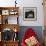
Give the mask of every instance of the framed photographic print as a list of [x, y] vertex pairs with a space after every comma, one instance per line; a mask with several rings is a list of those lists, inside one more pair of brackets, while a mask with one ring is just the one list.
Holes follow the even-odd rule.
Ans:
[[35, 7], [24, 7], [23, 10], [23, 16], [24, 20], [29, 20], [33, 21], [37, 19], [37, 8]]
[[10, 10], [9, 13], [11, 15], [16, 15], [18, 12], [17, 11], [13, 9], [14, 10]]
[[2, 15], [9, 15], [9, 10], [2, 10]]

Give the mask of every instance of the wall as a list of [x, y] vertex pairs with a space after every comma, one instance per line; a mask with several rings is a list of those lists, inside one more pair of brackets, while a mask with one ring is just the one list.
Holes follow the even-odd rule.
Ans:
[[[22, 7], [20, 12], [21, 14], [19, 19], [20, 21], [20, 25], [23, 26], [43, 26], [43, 11], [42, 0], [34, 0], [36, 1], [31, 0], [25, 1], [27, 0], [23, 1], [21, 5]], [[23, 7], [36, 7], [37, 9], [37, 20], [35, 21], [24, 21], [23, 18], [23, 9], [22, 11]]]
[[7, 7], [14, 6], [14, 1], [16, 0], [0, 0], [0, 6], [3, 7]]
[[[17, 6], [21, 7], [20, 8], [19, 12], [20, 10], [19, 14], [20, 12], [19, 16], [20, 14], [19, 18], [19, 22], [20, 26], [43, 26], [44, 22], [43, 23], [44, 18], [43, 13], [43, 8], [42, 4], [43, 0], [34, 0], [36, 1], [32, 0], [23, 0], [25, 1], [21, 0], [22, 1], [17, 0], [17, 4], [18, 2]], [[23, 7], [36, 7], [37, 9], [37, 20], [35, 21], [24, 21], [23, 18]], [[14, 1], [16, 0], [9, 0], [10, 1], [6, 0], [0, 0], [0, 6], [2, 7], [6, 6], [5, 7], [15, 6], [15, 5]]]

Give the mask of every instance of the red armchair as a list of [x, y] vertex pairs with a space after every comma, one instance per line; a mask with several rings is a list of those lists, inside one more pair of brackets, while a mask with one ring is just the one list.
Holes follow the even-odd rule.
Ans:
[[[36, 33], [34, 32], [32, 28], [28, 28], [25, 33], [23, 38], [22, 39], [21, 46], [37, 46], [41, 46], [40, 42], [38, 41]], [[32, 41], [33, 42], [32, 45], [30, 44], [32, 43], [28, 41]], [[35, 40], [35, 44], [33, 45], [33, 44]], [[34, 40], [34, 41], [31, 40], [35, 39]], [[30, 45], [28, 45], [29, 42]]]

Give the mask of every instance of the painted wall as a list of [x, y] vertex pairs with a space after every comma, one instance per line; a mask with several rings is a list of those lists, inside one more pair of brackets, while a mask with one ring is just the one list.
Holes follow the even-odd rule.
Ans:
[[[24, 3], [20, 5], [22, 6], [21, 9], [20, 13], [21, 13], [19, 20], [20, 20], [20, 25], [23, 26], [43, 26], [43, 19], [44, 15], [43, 17], [43, 11], [42, 0], [34, 0], [36, 1], [32, 0], [27, 0], [26, 2], [26, 0], [21, 3]], [[23, 9], [22, 11], [23, 7], [36, 7], [37, 9], [37, 20], [35, 21], [24, 21], [23, 18]]]
[[[40, 0], [34, 0], [36, 1], [32, 0], [19, 0], [21, 1], [17, 0], [17, 4], [18, 2], [17, 6], [21, 9], [18, 10], [20, 11], [19, 14], [20, 15], [19, 18], [19, 22], [20, 26], [43, 26], [44, 22], [43, 23], [44, 18], [43, 13], [43, 9], [42, 2], [44, 1]], [[23, 7], [36, 7], [37, 9], [37, 20], [35, 21], [24, 21], [23, 18]], [[10, 1], [6, 0], [0, 0], [0, 6], [2, 7], [6, 6], [5, 7], [15, 6], [15, 5], [14, 1], [16, 0], [8, 0]]]

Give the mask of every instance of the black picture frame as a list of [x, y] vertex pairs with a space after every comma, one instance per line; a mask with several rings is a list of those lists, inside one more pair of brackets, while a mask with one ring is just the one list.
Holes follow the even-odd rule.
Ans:
[[23, 19], [25, 20], [29, 20], [33, 21], [37, 20], [37, 8], [35, 7], [23, 7]]

